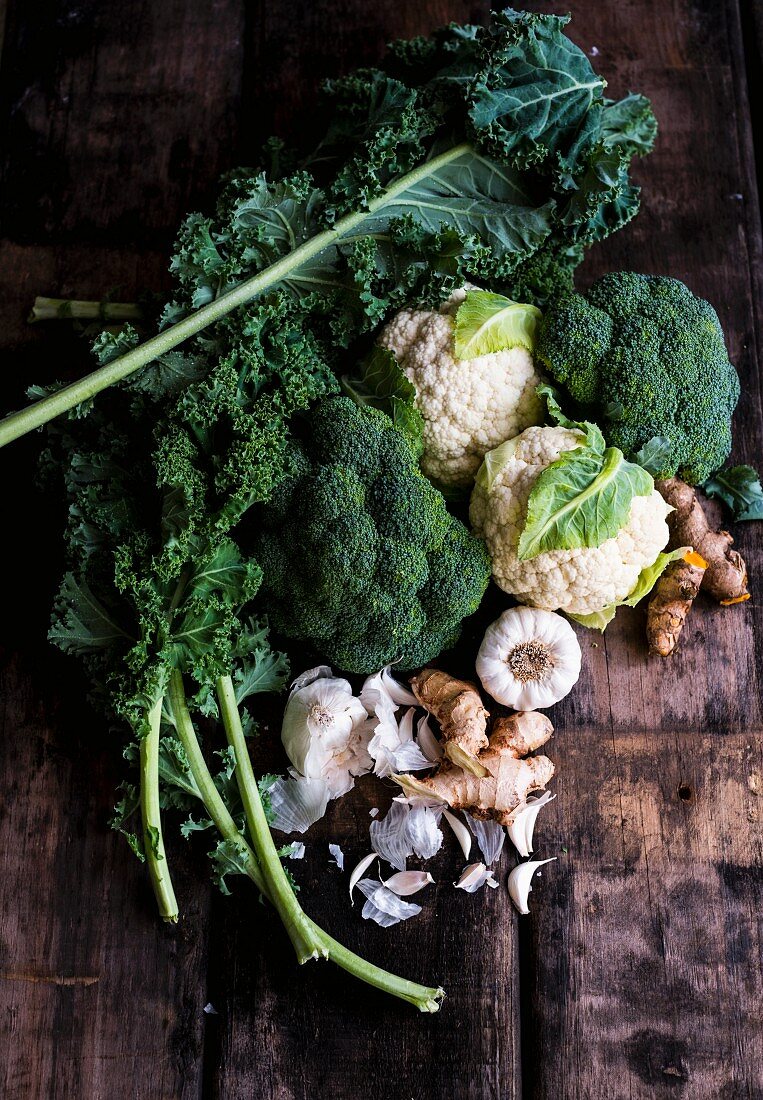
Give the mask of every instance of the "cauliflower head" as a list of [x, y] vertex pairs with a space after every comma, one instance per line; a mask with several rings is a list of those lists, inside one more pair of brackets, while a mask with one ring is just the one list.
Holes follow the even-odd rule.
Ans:
[[572, 615], [591, 615], [623, 600], [633, 591], [642, 569], [652, 565], [668, 541], [669, 535], [666, 518], [671, 509], [655, 489], [649, 496], [634, 496], [627, 523], [617, 534], [597, 547], [544, 552], [528, 560], [520, 560], [517, 554], [518, 542], [526, 517], [528, 499], [538, 475], [565, 451], [575, 449], [583, 438], [583, 432], [562, 427], [529, 427], [514, 440], [507, 460], [490, 479], [479, 476], [471, 497], [470, 518], [474, 531], [485, 539], [492, 561], [493, 576], [498, 586], [524, 604], [548, 610], [561, 610]]
[[444, 487], [465, 487], [472, 483], [485, 454], [527, 427], [543, 420], [544, 404], [535, 392], [542, 379], [528, 350], [518, 347], [479, 356], [469, 360], [457, 359], [454, 354], [454, 315], [466, 293], [465, 289], [456, 292], [440, 310], [402, 310], [386, 325], [379, 338], [379, 344], [393, 352], [406, 376], [416, 388], [416, 406], [424, 418], [422, 468], [426, 475]]

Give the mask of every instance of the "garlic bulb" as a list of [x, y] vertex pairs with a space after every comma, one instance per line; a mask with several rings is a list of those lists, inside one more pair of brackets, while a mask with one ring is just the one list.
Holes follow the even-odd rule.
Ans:
[[340, 797], [352, 788], [355, 777], [370, 770], [373, 762], [368, 752], [370, 731], [365, 708], [358, 698], [354, 697], [348, 680], [333, 677], [330, 667], [322, 666], [302, 674], [294, 683], [285, 709], [281, 736], [286, 753], [297, 772], [304, 777], [323, 780], [327, 785], [330, 798]]
[[522, 711], [530, 711], [551, 706], [567, 695], [579, 677], [581, 665], [581, 650], [574, 632], [567, 620], [552, 612], [519, 606], [506, 611], [487, 629], [477, 656], [476, 670], [484, 688], [498, 702]]

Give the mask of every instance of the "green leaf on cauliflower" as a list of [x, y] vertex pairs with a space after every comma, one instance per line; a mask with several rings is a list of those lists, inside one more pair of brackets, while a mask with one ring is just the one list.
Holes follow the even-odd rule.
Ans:
[[546, 401], [548, 418], [553, 421], [556, 425], [581, 432], [585, 438], [585, 446], [603, 455], [605, 448], [605, 441], [602, 433], [597, 425], [589, 421], [578, 421], [568, 418], [561, 409], [558, 392], [549, 384], [545, 383], [537, 387], [536, 393]]
[[549, 551], [596, 547], [616, 535], [626, 523], [634, 496], [649, 496], [653, 489], [653, 479], [644, 469], [627, 461], [617, 448], [608, 448], [602, 453], [585, 445], [564, 453], [538, 476], [528, 501], [527, 518], [519, 540], [518, 555], [521, 561]]
[[486, 453], [476, 478], [475, 485], [487, 494], [491, 492], [494, 482], [508, 462], [510, 461], [519, 442], [519, 437], [515, 437]]
[[605, 448], [605, 442], [599, 427], [591, 422], [571, 420], [562, 412], [556, 391], [549, 385], [541, 385], [537, 392], [546, 399], [549, 417], [560, 426], [581, 433], [581, 446], [564, 452], [539, 475], [529, 497], [525, 524], [518, 544], [518, 557], [524, 561], [547, 551], [596, 547], [616, 535], [627, 522], [633, 497], [648, 496], [653, 491], [653, 478], [640, 466], [627, 460], [618, 448]]
[[535, 332], [542, 313], [536, 306], [513, 301], [503, 295], [476, 289], [467, 293], [456, 314], [454, 326], [454, 348], [456, 358], [466, 360], [520, 346], [532, 353], [535, 345]]
[[585, 627], [599, 630], [603, 632], [615, 616], [617, 609], [622, 606], [634, 607], [651, 592], [657, 581], [670, 563], [681, 558], [687, 553], [688, 547], [682, 547], [673, 551], [660, 553], [654, 563], [642, 570], [634, 588], [624, 600], [608, 605], [597, 612], [587, 615], [577, 615], [568, 613], [568, 617]]

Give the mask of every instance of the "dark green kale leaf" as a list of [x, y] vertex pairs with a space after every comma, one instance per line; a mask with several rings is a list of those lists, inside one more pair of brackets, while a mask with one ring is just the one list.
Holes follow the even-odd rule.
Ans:
[[763, 490], [758, 472], [750, 465], [740, 465], [719, 470], [700, 486], [707, 495], [720, 499], [728, 507], [735, 521], [743, 521], [763, 519]]

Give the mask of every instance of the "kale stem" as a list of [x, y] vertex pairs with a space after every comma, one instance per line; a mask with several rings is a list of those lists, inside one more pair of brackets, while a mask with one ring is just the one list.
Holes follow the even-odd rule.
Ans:
[[29, 323], [52, 320], [69, 320], [78, 319], [108, 322], [122, 322], [142, 319], [144, 315], [142, 307], [136, 303], [128, 303], [105, 301], [90, 301], [61, 299], [37, 296], [28, 319]]
[[44, 424], [120, 381], [217, 321], [234, 309], [249, 302], [279, 282], [293, 271], [363, 225], [370, 218], [406, 189], [433, 174], [440, 168], [468, 152], [471, 147], [465, 142], [449, 149], [401, 177], [379, 196], [369, 202], [366, 209], [356, 211], [338, 220], [332, 227], [317, 234], [269, 266], [161, 332], [83, 378], [16, 412], [10, 414], [0, 421], [0, 447]]
[[298, 902], [275, 847], [265, 814], [248, 752], [235, 697], [235, 690], [230, 676], [223, 676], [217, 680], [217, 693], [223, 725], [236, 762], [236, 777], [244, 808], [251, 841], [271, 900], [279, 914], [295, 947], [300, 940], [311, 945], [310, 954], [297, 955], [301, 964], [311, 958], [327, 957], [328, 952], [320, 936], [316, 935]]
[[251, 863], [250, 876], [260, 892], [269, 897], [266, 886], [253, 853], [238, 829], [217, 788], [204, 758], [187, 705], [181, 672], [172, 670], [168, 695], [177, 733], [188, 759], [190, 769], [210, 817], [223, 838], [237, 845], [247, 866]]
[[176, 923], [178, 919], [178, 908], [167, 863], [162, 831], [159, 795], [159, 748], [162, 702], [161, 697], [151, 708], [148, 714], [149, 730], [140, 742], [140, 803], [145, 856], [154, 892], [162, 918], [167, 922]]
[[[171, 675], [168, 693], [178, 736], [185, 750], [191, 770], [210, 817], [224, 838], [236, 844], [242, 856], [249, 877], [263, 896], [272, 901], [268, 884], [256, 854], [239, 831], [214, 783], [203, 756], [188, 709], [181, 674], [175, 669]], [[291, 891], [294, 902], [304, 918], [298, 928], [310, 935], [310, 942], [320, 944], [320, 956], [328, 958], [344, 970], [368, 984], [410, 1003], [423, 1012], [437, 1012], [444, 995], [443, 989], [424, 986], [396, 976], [359, 957], [332, 938], [302, 912]], [[264, 847], [269, 846], [277, 859], [277, 853], [266, 822], [266, 835], [257, 839]], [[316, 956], [306, 946], [297, 949], [298, 958], [308, 959]], [[250, 794], [262, 805], [255, 780]], [[232, 704], [236, 710], [236, 722], [240, 729], [240, 720], [233, 693]], [[244, 742], [244, 753], [248, 761], [248, 753]], [[230, 687], [232, 693], [234, 687], [227, 676]]]
[[309, 928], [320, 945], [321, 954], [349, 973], [370, 985], [410, 1003], [423, 1012], [436, 1012], [439, 1008], [445, 992], [440, 988], [426, 987], [385, 971], [357, 955], [329, 936], [306, 915], [299, 905], [281, 865], [263, 809], [258, 787], [252, 768], [242, 728], [233, 684], [229, 675], [218, 679], [217, 692], [224, 726], [236, 760], [236, 774], [256, 855], [270, 887], [271, 878], [279, 893], [270, 896], [285, 923], [287, 919], [281, 909], [280, 900], [286, 900], [289, 920], [298, 912], [301, 926]]

